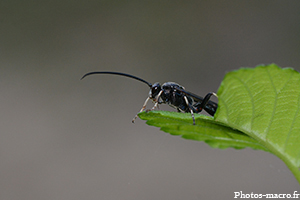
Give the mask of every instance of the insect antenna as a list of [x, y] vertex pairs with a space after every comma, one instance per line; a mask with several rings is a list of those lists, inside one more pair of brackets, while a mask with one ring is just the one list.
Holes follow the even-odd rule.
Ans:
[[152, 86], [152, 84], [140, 78], [129, 74], [118, 72], [102, 71], [98, 72], [90, 72], [84, 75], [80, 80], [81, 80], [87, 76], [97, 74], [110, 74], [114, 75], [125, 76], [130, 78], [135, 79], [142, 82], [146, 84], [151, 88]]

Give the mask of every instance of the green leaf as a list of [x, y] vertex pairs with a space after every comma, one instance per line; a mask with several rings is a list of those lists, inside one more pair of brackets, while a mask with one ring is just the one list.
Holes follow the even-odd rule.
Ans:
[[238, 70], [227, 73], [218, 91], [218, 108], [214, 118], [201, 115], [196, 115], [196, 125], [193, 127], [191, 117], [189, 113], [163, 112], [158, 112], [140, 113], [140, 118], [147, 120], [147, 124], [160, 127], [164, 131], [176, 135], [181, 135], [183, 138], [204, 141], [213, 147], [220, 148], [232, 147], [238, 149], [248, 147], [268, 151], [276, 155], [284, 161], [296, 177], [300, 184], [300, 99], [300, 74], [296, 71], [290, 68], [281, 68], [272, 64], [267, 66], [259, 66], [255, 68], [242, 68]]
[[225, 148], [232, 147], [237, 149], [241, 149], [246, 147], [250, 147], [254, 149], [258, 149], [268, 151], [264, 146], [254, 139], [246, 135], [239, 131], [222, 125], [217, 122], [211, 117], [203, 115], [195, 114], [196, 125], [193, 125], [191, 114], [187, 113], [183, 113], [163, 111], [152, 111], [148, 113], [144, 112], [138, 114], [141, 119], [147, 120], [147, 124], [152, 126], [161, 127], [162, 131], [169, 133], [173, 135], [180, 135], [186, 139], [190, 139], [199, 141], [203, 141], [210, 145], [211, 147], [216, 148], [224, 149]]
[[219, 108], [215, 116], [215, 120], [232, 128], [237, 129], [255, 139], [266, 147], [285, 162], [300, 182], [300, 114], [299, 110], [300, 90], [300, 74], [296, 71], [290, 68], [280, 68], [274, 64], [266, 66], [259, 66], [255, 68], [243, 68], [239, 70], [227, 73], [218, 91], [219, 99]]

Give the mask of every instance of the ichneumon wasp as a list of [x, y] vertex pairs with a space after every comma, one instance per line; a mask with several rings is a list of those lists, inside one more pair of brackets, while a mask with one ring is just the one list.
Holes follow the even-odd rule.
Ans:
[[[203, 109], [213, 117], [218, 107], [218, 104], [208, 99], [213, 95], [217, 97], [215, 93], [211, 92], [207, 94], [204, 98], [190, 92], [186, 91], [184, 87], [176, 83], [172, 82], [167, 82], [162, 85], [161, 86], [159, 82], [152, 84], [138, 77], [129, 74], [118, 72], [103, 71], [95, 72], [90, 72], [84, 75], [81, 80], [87, 76], [97, 74], [107, 74], [123, 76], [138, 80], [146, 84], [150, 87], [149, 96], [145, 101], [139, 113], [145, 110], [147, 102], [151, 99], [154, 103], [154, 105], [151, 109], [146, 111], [154, 110], [158, 105], [164, 103], [169, 105], [172, 107], [176, 108], [178, 112], [190, 112], [193, 120], [193, 124], [195, 125], [194, 113], [200, 113]], [[133, 124], [138, 115], [137, 115], [132, 119]]]

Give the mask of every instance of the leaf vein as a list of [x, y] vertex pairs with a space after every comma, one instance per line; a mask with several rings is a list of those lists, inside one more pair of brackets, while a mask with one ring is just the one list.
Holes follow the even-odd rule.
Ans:
[[269, 125], [267, 126], [265, 138], [266, 139], [270, 131], [270, 127], [273, 121], [275, 114], [276, 107], [277, 103], [277, 98], [278, 94], [277, 93], [276, 88], [273, 82], [272, 77], [270, 74], [269, 70], [266, 68], [267, 73], [270, 81], [275, 93], [275, 97], [274, 100], [275, 98], [273, 109], [271, 110], [273, 110], [270, 121], [269, 120]]
[[252, 109], [252, 116], [251, 114], [252, 118], [251, 116], [250, 128], [252, 129], [252, 128], [254, 117], [253, 118], [255, 110], [254, 105], [254, 99], [252, 94], [249, 88], [246, 83], [239, 78], [240, 77], [234, 76], [235, 80], [236, 78], [241, 84], [242, 82], [242, 84], [248, 93], [250, 97], [251, 101]]

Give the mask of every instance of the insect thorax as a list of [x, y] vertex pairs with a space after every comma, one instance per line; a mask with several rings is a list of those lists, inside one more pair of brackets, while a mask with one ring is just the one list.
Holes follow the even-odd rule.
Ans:
[[[184, 95], [181, 91], [177, 90], [177, 88], [184, 89], [184, 87], [176, 83], [172, 82], [167, 82], [162, 85], [162, 89], [164, 92], [162, 93], [161, 98], [164, 102], [165, 103], [170, 105], [173, 107], [179, 108], [180, 110], [184, 112], [188, 111], [188, 108], [184, 99]], [[193, 100], [192, 99], [188, 97], [188, 101], [192, 104], [193, 104]]]

